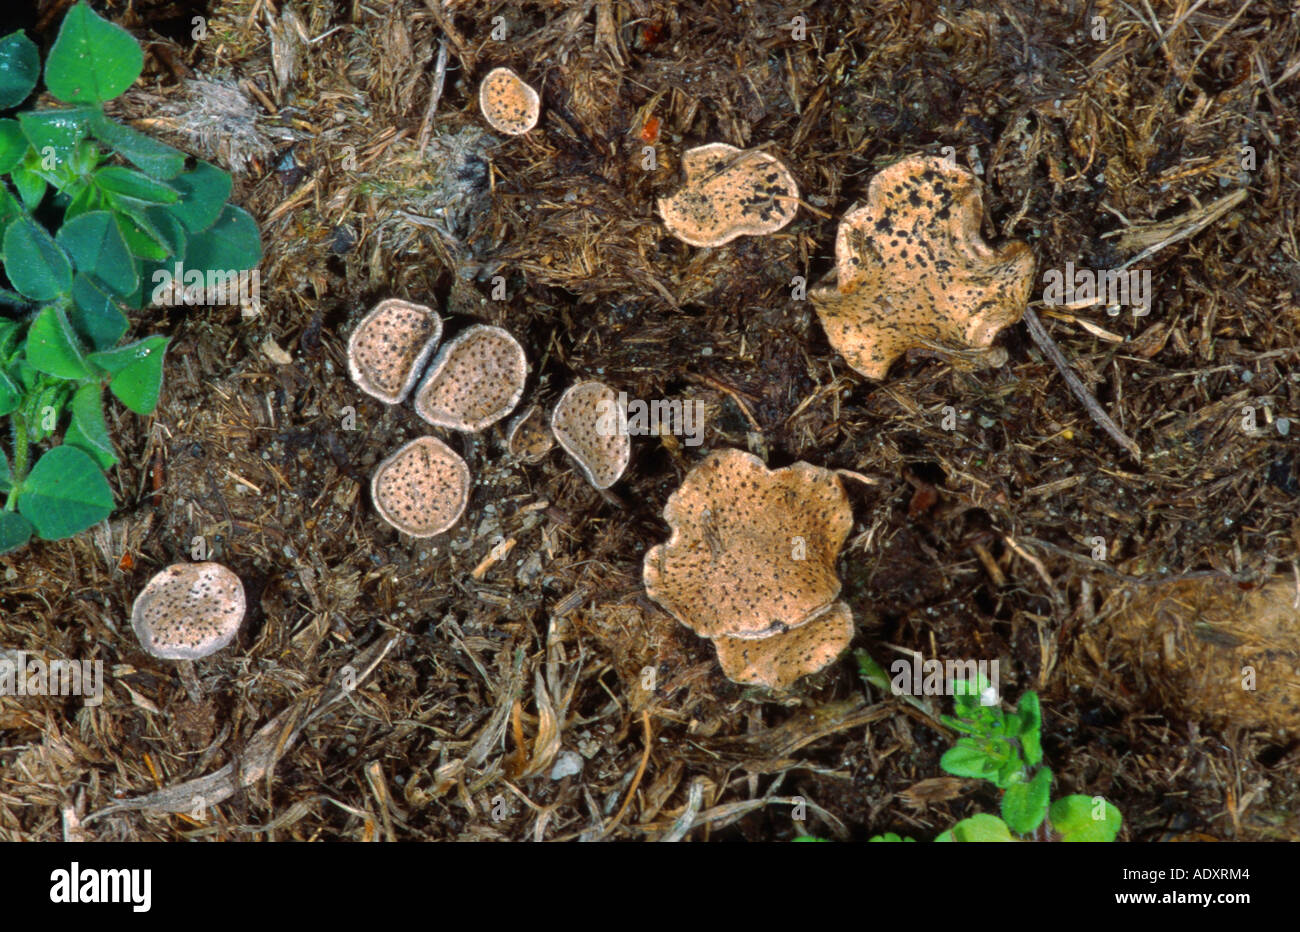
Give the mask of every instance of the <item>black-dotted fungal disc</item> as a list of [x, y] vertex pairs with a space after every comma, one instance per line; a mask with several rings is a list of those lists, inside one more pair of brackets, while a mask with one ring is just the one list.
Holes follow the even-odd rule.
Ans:
[[507, 446], [511, 454], [522, 461], [533, 463], [543, 458], [554, 446], [554, 437], [546, 421], [545, 414], [539, 406], [533, 405], [514, 419], [507, 428]]
[[388, 404], [397, 404], [403, 401], [419, 376], [421, 370], [441, 338], [442, 321], [439, 315], [428, 307], [398, 299], [390, 299], [381, 302], [358, 324], [349, 338], [347, 359], [351, 378], [365, 392]]
[[687, 151], [682, 160], [685, 183], [673, 196], [659, 199], [658, 206], [666, 227], [674, 236], [693, 246], [720, 246], [742, 235], [762, 235], [776, 232], [788, 224], [797, 212], [798, 187], [788, 169], [774, 157], [759, 150], [742, 150], [724, 143], [713, 143]]
[[481, 82], [479, 92], [480, 108], [485, 118], [491, 126], [500, 132], [510, 135], [521, 135], [532, 129], [537, 123], [540, 113], [540, 101], [538, 93], [509, 68], [499, 67], [492, 70]]
[[430, 537], [446, 531], [456, 524], [466, 508], [471, 487], [471, 478], [467, 464], [456, 452], [436, 438], [425, 436], [409, 442], [378, 466], [372, 475], [371, 486], [372, 500], [379, 515], [394, 528], [413, 537]]
[[896, 357], [926, 340], [974, 348], [988, 348], [1000, 330], [1019, 321], [1032, 293], [1035, 260], [1027, 244], [1016, 240], [994, 250], [983, 241], [978, 230], [983, 210], [977, 177], [938, 158], [914, 155], [879, 172], [868, 186], [867, 203], [843, 217], [836, 236], [837, 287], [813, 290], [809, 294], [833, 348], [861, 375], [882, 380]]
[[757, 639], [803, 625], [838, 597], [840, 586], [834, 563], [852, 525], [852, 508], [836, 473], [804, 462], [769, 471], [757, 457], [737, 449], [717, 450], [692, 469], [666, 503], [663, 517], [673, 531], [670, 540], [649, 550], [644, 561], [643, 578], [647, 594], [700, 636]]
[[819, 671], [834, 661], [848, 646], [854, 634], [853, 616], [845, 602], [836, 602], [802, 626], [759, 640], [743, 639], [721, 636], [713, 640], [724, 675], [735, 682], [765, 686], [779, 689], [788, 687], [801, 677]]
[[476, 325], [466, 330], [440, 350], [415, 395], [414, 406], [418, 415], [430, 424], [467, 432], [480, 431], [512, 412], [522, 396], [527, 375], [525, 351], [510, 333], [500, 328], [486, 325]]
[[555, 438], [579, 467], [589, 482], [597, 489], [608, 489], [622, 476], [631, 458], [631, 439], [619, 414], [617, 392], [599, 381], [585, 381], [573, 385], [562, 395], [552, 413], [551, 428]]
[[192, 660], [201, 659], [227, 646], [235, 636], [245, 613], [245, 593], [239, 577], [225, 566], [211, 562], [174, 564], [153, 577], [135, 600], [132, 611], [132, 626], [143, 648], [151, 655], [165, 659]]

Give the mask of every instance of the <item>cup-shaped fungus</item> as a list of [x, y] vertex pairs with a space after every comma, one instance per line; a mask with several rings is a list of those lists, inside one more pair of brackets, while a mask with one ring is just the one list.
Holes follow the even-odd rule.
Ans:
[[776, 158], [758, 149], [742, 150], [725, 143], [713, 143], [689, 150], [683, 154], [682, 165], [685, 183], [674, 195], [658, 200], [659, 211], [668, 230], [676, 237], [693, 246], [720, 246], [742, 235], [766, 235], [780, 230], [793, 219], [797, 211], [799, 193], [797, 184], [788, 169]]
[[494, 68], [482, 81], [479, 90], [480, 109], [488, 123], [499, 132], [509, 135], [522, 135], [532, 129], [537, 123], [540, 113], [540, 99], [538, 93], [512, 70], [506, 67]]
[[132, 607], [132, 626], [143, 648], [151, 655], [162, 659], [193, 660], [202, 659], [227, 646], [235, 636], [244, 616], [246, 607], [244, 588], [238, 576], [223, 565], [212, 562], [174, 564], [155, 575], [137, 597]]
[[430, 424], [466, 432], [481, 431], [513, 410], [522, 395], [527, 375], [525, 351], [515, 338], [502, 328], [486, 325], [475, 325], [466, 330], [440, 350], [414, 397], [414, 406], [418, 415]]
[[554, 438], [546, 422], [545, 414], [539, 406], [533, 405], [510, 422], [507, 428], [507, 447], [511, 455], [524, 462], [533, 463], [540, 461], [554, 447]]
[[977, 177], [938, 158], [916, 154], [884, 169], [870, 181], [866, 203], [844, 216], [838, 228], [836, 244], [837, 285], [808, 293], [832, 345], [859, 374], [881, 380], [896, 357], [929, 341], [977, 349], [988, 348], [1000, 330], [1021, 320], [1033, 288], [1034, 257], [1026, 243], [1017, 240], [994, 249], [984, 242], [978, 231], [983, 210]]
[[597, 489], [607, 489], [621, 477], [630, 460], [631, 438], [625, 427], [617, 395], [612, 388], [598, 381], [584, 381], [571, 386], [560, 398], [551, 415], [551, 428], [555, 438], [580, 469], [589, 482]]
[[384, 520], [399, 531], [414, 537], [431, 537], [448, 530], [459, 520], [467, 505], [472, 482], [468, 467], [462, 458], [443, 442], [431, 436], [424, 436], [407, 443], [379, 465], [372, 474], [371, 493], [375, 508]]
[[404, 400], [418, 378], [424, 365], [441, 338], [442, 318], [430, 308], [398, 299], [389, 299], [379, 303], [356, 327], [349, 338], [347, 357], [350, 377], [365, 392], [388, 404], [399, 404]]

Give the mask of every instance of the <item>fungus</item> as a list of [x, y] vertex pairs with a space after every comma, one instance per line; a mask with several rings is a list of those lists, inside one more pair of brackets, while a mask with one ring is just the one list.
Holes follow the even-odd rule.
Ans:
[[513, 420], [507, 427], [507, 447], [511, 455], [525, 462], [534, 463], [539, 461], [554, 447], [554, 438], [546, 422], [544, 413], [540, 407], [533, 405]]
[[797, 211], [799, 193], [797, 184], [787, 168], [773, 156], [758, 149], [742, 150], [724, 143], [713, 143], [689, 150], [682, 155], [682, 167], [686, 182], [674, 195], [658, 200], [659, 211], [668, 230], [676, 237], [693, 246], [720, 246], [742, 235], [763, 235], [779, 231], [793, 219]]
[[522, 135], [532, 129], [537, 123], [540, 113], [540, 101], [538, 93], [512, 70], [506, 67], [498, 67], [489, 72], [480, 85], [479, 94], [480, 108], [487, 122], [498, 131], [510, 135]]
[[845, 602], [837, 601], [798, 627], [758, 640], [720, 636], [713, 639], [722, 671], [732, 680], [739, 683], [761, 685], [771, 688], [787, 688], [803, 676], [819, 671], [835, 660], [848, 646], [854, 634], [853, 615]]
[[893, 361], [905, 351], [935, 342], [979, 349], [988, 348], [1000, 330], [1021, 320], [1032, 290], [1035, 260], [1027, 244], [1017, 240], [996, 248], [986, 245], [978, 231], [983, 209], [977, 177], [938, 158], [917, 154], [885, 168], [870, 181], [865, 204], [846, 215], [839, 225], [836, 243], [837, 285], [808, 293], [832, 346], [856, 371], [869, 378], [882, 379]]
[[372, 474], [371, 493], [376, 510], [385, 521], [399, 531], [414, 537], [430, 537], [449, 530], [459, 519], [467, 506], [472, 478], [464, 460], [443, 442], [431, 436], [424, 436], [407, 443], [379, 465]]
[[590, 483], [597, 489], [607, 489], [621, 477], [630, 460], [631, 440], [619, 417], [618, 398], [613, 389], [598, 381], [584, 381], [571, 386], [560, 398], [551, 416], [551, 428], [555, 438], [577, 465]]
[[418, 415], [430, 424], [467, 432], [481, 431], [513, 410], [523, 393], [527, 372], [525, 352], [516, 339], [503, 329], [487, 325], [476, 325], [466, 330], [440, 350], [414, 397], [414, 406]]
[[430, 308], [398, 299], [389, 299], [379, 303], [354, 329], [348, 341], [347, 361], [351, 378], [365, 392], [388, 404], [398, 404], [403, 401], [416, 381], [423, 366], [441, 338], [442, 324], [440, 316]]
[[771, 471], [756, 456], [734, 448], [716, 451], [692, 469], [666, 503], [663, 514], [672, 531], [671, 540], [648, 551], [643, 573], [647, 594], [700, 636], [760, 639], [802, 625], [826, 609], [838, 595], [841, 587], [833, 563], [852, 525], [851, 506], [837, 474], [804, 462]]
[[239, 577], [223, 565], [213, 562], [173, 564], [155, 575], [137, 597], [132, 607], [132, 626], [144, 650], [154, 657], [184, 661], [202, 659], [227, 646], [235, 636], [245, 614], [245, 593]]

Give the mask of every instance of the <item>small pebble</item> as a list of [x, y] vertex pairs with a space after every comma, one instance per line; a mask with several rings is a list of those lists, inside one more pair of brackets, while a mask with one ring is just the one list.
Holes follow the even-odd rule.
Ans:
[[1285, 436], [1289, 435], [1290, 425], [1289, 420], [1285, 418], [1279, 418], [1275, 423], [1278, 431], [1280, 435]]
[[563, 778], [580, 774], [583, 768], [583, 758], [577, 753], [567, 749], [558, 756], [550, 774], [552, 780], [557, 781]]

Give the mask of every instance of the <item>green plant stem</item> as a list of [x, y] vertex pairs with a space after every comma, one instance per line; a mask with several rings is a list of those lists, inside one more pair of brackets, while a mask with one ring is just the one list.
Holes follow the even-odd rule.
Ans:
[[12, 467], [12, 485], [5, 506], [6, 511], [15, 511], [18, 491], [28, 472], [29, 441], [28, 430], [26, 419], [20, 411], [15, 411], [10, 414], [14, 437], [14, 455]]

